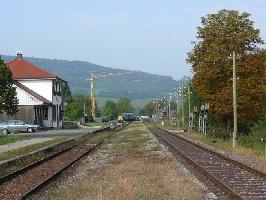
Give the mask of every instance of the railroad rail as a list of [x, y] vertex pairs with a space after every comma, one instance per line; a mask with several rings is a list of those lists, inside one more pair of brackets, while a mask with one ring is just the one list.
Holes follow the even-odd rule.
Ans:
[[60, 152], [56, 155], [54, 154], [40, 161], [28, 166], [27, 167], [13, 173], [9, 174], [7, 178], [4, 178], [0, 185], [0, 199], [25, 199], [37, 191], [43, 186], [52, 180], [75, 162], [93, 150], [103, 142], [102, 140], [94, 145], [89, 146], [85, 143], [77, 144], [79, 145], [74, 145], [70, 147], [65, 150]]
[[88, 149], [83, 153], [77, 157], [69, 163], [63, 167], [58, 171], [55, 172], [55, 173], [48, 177], [43, 181], [38, 184], [33, 188], [24, 193], [21, 197], [21, 199], [26, 199], [32, 195], [33, 194], [37, 192], [46, 185], [53, 180], [59, 176], [59, 175], [73, 164], [92, 151], [103, 143], [103, 140], [101, 140], [101, 141], [94, 145], [90, 148]]
[[0, 178], [0, 185], [13, 178], [21, 174], [22, 174], [27, 171], [34, 167], [43, 163], [46, 161], [51, 159], [57, 156], [70, 150], [78, 145], [78, 143], [71, 145], [67, 147], [66, 148], [52, 154], [51, 155], [44, 158], [38, 161], [36, 161], [30, 164], [16, 170], [15, 171], [8, 174]]
[[214, 185], [219, 188], [220, 191], [216, 194], [219, 199], [250, 199], [248, 200], [266, 199], [266, 174], [237, 161], [231, 159], [223, 155], [199, 145], [182, 137], [173, 134], [163, 129], [155, 128], [155, 134], [159, 139], [161, 141], [168, 146], [169, 146], [173, 153], [181, 157], [195, 169], [204, 176], [208, 178], [212, 183]]
[[[50, 146], [35, 150], [24, 155], [18, 156], [5, 161], [0, 161], [0, 170], [1, 168], [0, 175], [0, 184], [8, 177], [7, 175], [20, 171], [24, 167], [26, 171], [28, 165], [32, 165], [35, 162], [42, 158], [43, 159], [52, 155], [53, 154], [57, 155], [56, 154], [67, 149], [68, 148], [73, 145], [78, 144], [79, 141], [82, 140], [88, 136], [88, 134], [84, 135], [65, 140], [61, 142], [54, 144], [50, 145]], [[102, 128], [89, 133], [90, 135], [92, 134], [96, 134], [99, 132], [110, 130], [109, 126]], [[112, 129], [115, 130], [117, 129]]]
[[[41, 160], [37, 161], [19, 169], [0, 178], [0, 199], [26, 199], [37, 192], [49, 183], [54, 180], [64, 171], [81, 158], [86, 155], [93, 151], [103, 143], [104, 139], [102, 139], [94, 144], [87, 144], [86, 140], [82, 140], [75, 143], [61, 150], [46, 157]], [[100, 130], [94, 131], [97, 133], [106, 130], [106, 128]], [[82, 138], [84, 139], [84, 135]]]

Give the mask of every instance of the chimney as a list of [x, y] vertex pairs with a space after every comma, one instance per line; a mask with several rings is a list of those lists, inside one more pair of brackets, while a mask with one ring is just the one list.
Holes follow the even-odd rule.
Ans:
[[22, 52], [20, 51], [15, 52], [17, 53], [16, 56], [16, 60], [21, 60], [22, 58]]

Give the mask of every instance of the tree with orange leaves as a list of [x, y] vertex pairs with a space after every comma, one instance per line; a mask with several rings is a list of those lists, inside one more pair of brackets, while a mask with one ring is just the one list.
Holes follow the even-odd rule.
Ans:
[[194, 48], [188, 54], [187, 62], [191, 64], [194, 74], [192, 82], [193, 86], [201, 98], [201, 99], [210, 104], [210, 109], [214, 115], [216, 120], [228, 125], [232, 124], [233, 115], [232, 74], [232, 59], [231, 55], [234, 50], [237, 56], [236, 61], [237, 79], [237, 94], [238, 122], [241, 127], [250, 125], [260, 118], [265, 110], [266, 102], [266, 97], [262, 87], [265, 86], [265, 64], [262, 50], [258, 47], [264, 43], [259, 34], [259, 30], [254, 28], [254, 22], [249, 19], [250, 15], [246, 12], [240, 13], [234, 10], [222, 10], [214, 14], [209, 14], [201, 19], [201, 27], [197, 27], [197, 41], [193, 42]]

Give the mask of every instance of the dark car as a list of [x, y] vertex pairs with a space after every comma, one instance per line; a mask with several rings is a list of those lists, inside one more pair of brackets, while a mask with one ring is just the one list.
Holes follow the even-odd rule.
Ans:
[[101, 118], [101, 122], [109, 122], [109, 118], [105, 116], [102, 116]]

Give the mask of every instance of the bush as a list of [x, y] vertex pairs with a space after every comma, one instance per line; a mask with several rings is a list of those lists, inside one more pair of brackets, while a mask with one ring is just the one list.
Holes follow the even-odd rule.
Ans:
[[260, 137], [255, 136], [257, 135], [248, 135], [250, 136], [244, 135], [240, 135], [238, 138], [237, 143], [241, 146], [252, 149], [255, 153], [259, 155], [263, 155], [264, 153], [264, 144], [261, 140]]
[[81, 105], [76, 103], [70, 103], [70, 105], [69, 103], [65, 109], [65, 115], [67, 119], [72, 121], [77, 120], [81, 118], [83, 114], [83, 110]]
[[[265, 144], [262, 142], [261, 138], [262, 138], [266, 141], [266, 120], [259, 120], [254, 126], [250, 128], [251, 132], [240, 132], [239, 130], [237, 137], [237, 144], [240, 146], [251, 149], [255, 154], [260, 155], [264, 155]], [[229, 130], [218, 126], [217, 125], [213, 125], [208, 127], [208, 136], [211, 136], [209, 137], [205, 137], [206, 141], [210, 141], [215, 142], [219, 141], [220, 144], [224, 141], [229, 141], [231, 140], [227, 140], [232, 136], [232, 131]], [[221, 139], [220, 141], [218, 140]]]
[[251, 128], [252, 133], [255, 134], [260, 135], [265, 137], [266, 135], [266, 120], [259, 120], [258, 123], [255, 124], [254, 127]]
[[229, 138], [231, 134], [231, 132], [230, 131], [222, 127], [215, 126], [211, 126], [210, 128], [209, 126], [208, 134], [212, 136], [213, 137], [225, 140]]
[[65, 121], [64, 124], [64, 128], [67, 129], [73, 129], [78, 128], [78, 122], [69, 121]]
[[251, 134], [249, 135], [240, 135], [238, 138], [238, 144], [242, 146], [247, 148], [251, 148], [254, 152], [260, 155], [263, 155], [264, 151], [264, 144], [261, 140], [261, 138], [266, 139], [266, 121], [260, 120], [259, 122], [254, 125], [255, 126], [251, 128]]

